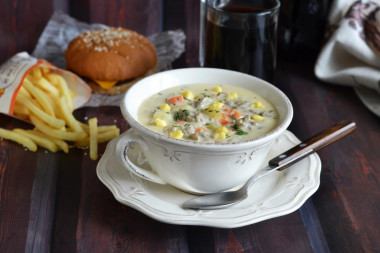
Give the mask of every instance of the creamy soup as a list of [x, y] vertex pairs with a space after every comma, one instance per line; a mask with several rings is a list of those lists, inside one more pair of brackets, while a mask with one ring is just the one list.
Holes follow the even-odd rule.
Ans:
[[278, 113], [274, 106], [268, 101], [256, 93], [247, 89], [228, 85], [194, 84], [179, 86], [167, 89], [153, 95], [145, 100], [141, 105], [138, 112], [138, 117], [141, 124], [154, 131], [173, 138], [182, 139], [192, 141], [214, 143], [237, 142], [252, 139], [263, 135], [274, 129], [278, 124]]

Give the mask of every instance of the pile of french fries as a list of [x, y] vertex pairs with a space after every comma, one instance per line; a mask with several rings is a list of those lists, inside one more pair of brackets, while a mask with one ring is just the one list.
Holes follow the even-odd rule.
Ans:
[[70, 147], [89, 147], [90, 151], [90, 158], [94, 160], [98, 160], [98, 143], [106, 142], [118, 136], [121, 130], [115, 125], [98, 126], [97, 118], [95, 117], [88, 120], [88, 125], [77, 120], [73, 115], [74, 107], [73, 100], [77, 94], [70, 90], [64, 78], [58, 74], [45, 67], [35, 67], [26, 76], [17, 94], [14, 110], [14, 115], [25, 120], [30, 122], [34, 125], [34, 129], [28, 130], [18, 128], [11, 130], [0, 128], [0, 137], [6, 139], [14, 141], [22, 145], [32, 151], [36, 151], [38, 146], [46, 149], [52, 152], [62, 151], [68, 153]]

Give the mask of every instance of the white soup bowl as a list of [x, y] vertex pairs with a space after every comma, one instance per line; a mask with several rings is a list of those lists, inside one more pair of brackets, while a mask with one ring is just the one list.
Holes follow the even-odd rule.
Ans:
[[[245, 182], [261, 168], [271, 145], [288, 127], [293, 117], [293, 109], [290, 101], [283, 92], [269, 83], [250, 75], [228, 70], [208, 68], [186, 68], [161, 72], [142, 79], [133, 85], [125, 94], [120, 104], [122, 113], [131, 128], [123, 134], [116, 147], [117, 155], [121, 163], [127, 170], [144, 179], [161, 184], [169, 184], [183, 191], [196, 194], [207, 194], [227, 190], [237, 186]], [[176, 139], [154, 132], [138, 122], [138, 109], [142, 102], [150, 96], [168, 88], [188, 84], [201, 84], [201, 83], [238, 86], [254, 91], [272, 103], [278, 111], [279, 117], [278, 126], [266, 134], [254, 139], [232, 143], [205, 143]], [[152, 170], [147, 170], [136, 164], [132, 163], [128, 157], [128, 150], [134, 142], [139, 143]]]

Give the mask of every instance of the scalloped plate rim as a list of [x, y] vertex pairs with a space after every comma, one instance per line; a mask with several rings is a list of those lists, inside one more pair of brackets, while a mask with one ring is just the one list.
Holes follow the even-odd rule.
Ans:
[[[109, 166], [114, 156], [113, 149], [120, 137], [118, 137], [108, 143], [106, 149], [97, 166], [97, 175], [100, 180], [111, 192], [117, 201], [125, 205], [135, 209], [156, 220], [166, 223], [180, 225], [192, 225], [225, 228], [234, 228], [249, 225], [269, 219], [289, 214], [299, 209], [305, 203], [308, 198], [316, 192], [320, 184], [321, 162], [319, 156], [315, 153], [306, 158], [309, 163], [308, 170], [311, 181], [298, 191], [292, 200], [282, 205], [267, 210], [257, 214], [248, 206], [243, 214], [238, 217], [226, 217], [225, 214], [229, 214], [229, 210], [239, 210], [233, 209], [236, 205], [229, 208], [214, 210], [190, 210], [184, 209], [178, 205], [158, 199], [158, 197], [144, 189], [144, 185], [143, 180], [134, 178], [128, 172], [125, 174], [131, 184], [129, 188], [139, 190], [143, 193], [140, 200], [137, 196], [132, 197], [125, 194], [119, 182], [121, 178], [113, 178], [108, 174], [108, 169], [118, 169], [125, 170], [121, 167]], [[289, 143], [296, 145], [301, 141], [290, 131], [286, 130], [278, 139], [286, 137]], [[167, 185], [169, 191], [177, 191], [182, 195], [187, 195], [184, 201], [194, 196], [182, 192]], [[162, 201], [165, 207], [159, 206], [153, 206], [153, 202]], [[294, 172], [303, 168], [289, 168]], [[170, 208], [171, 212], [163, 210]], [[241, 203], [248, 202], [249, 198]], [[277, 179], [282, 180], [284, 177]]]

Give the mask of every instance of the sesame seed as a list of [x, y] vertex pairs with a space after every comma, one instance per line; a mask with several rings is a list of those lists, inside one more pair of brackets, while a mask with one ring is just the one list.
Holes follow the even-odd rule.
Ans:
[[[132, 38], [133, 32], [123, 29], [121, 27], [117, 28], [104, 29], [96, 31], [88, 31], [81, 35], [80, 37], [87, 48], [92, 47], [94, 51], [101, 52], [107, 52], [111, 48], [115, 46], [119, 46], [121, 42], [128, 45], [132, 48], [136, 48], [134, 44], [139, 40], [135, 38]], [[140, 38], [140, 35], [134, 34]], [[111, 51], [115, 53], [115, 50]]]

